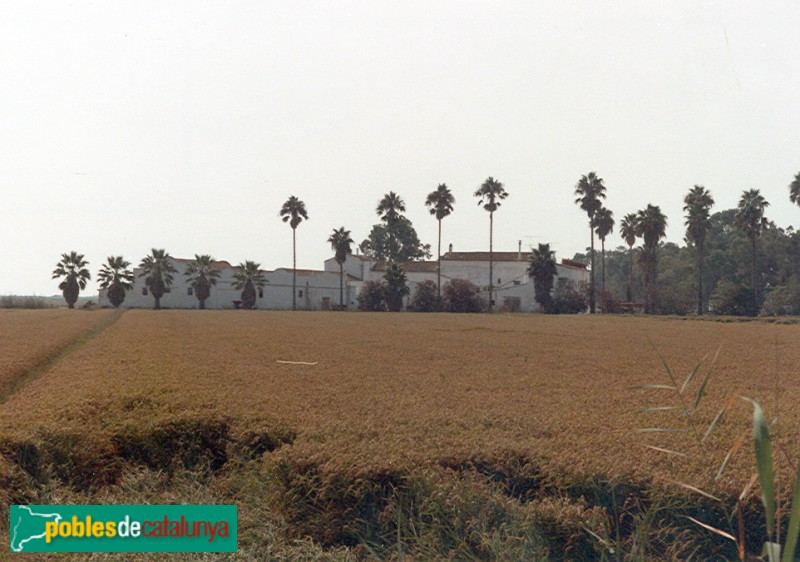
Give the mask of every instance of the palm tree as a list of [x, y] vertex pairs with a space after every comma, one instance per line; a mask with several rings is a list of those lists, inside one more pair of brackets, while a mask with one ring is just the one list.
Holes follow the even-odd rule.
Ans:
[[534, 282], [535, 298], [540, 305], [543, 312], [548, 312], [552, 301], [551, 294], [554, 282], [554, 278], [557, 274], [557, 269], [555, 257], [555, 252], [550, 250], [550, 245], [540, 243], [537, 248], [532, 250], [529, 260], [528, 273]]
[[389, 249], [388, 254], [389, 262], [394, 262], [400, 250], [395, 229], [398, 224], [403, 217], [402, 213], [407, 211], [403, 200], [397, 193], [390, 191], [380, 200], [375, 212], [385, 224], [389, 235]]
[[698, 300], [697, 311], [698, 315], [702, 315], [704, 311], [703, 300], [703, 280], [704, 246], [706, 236], [710, 223], [710, 210], [715, 202], [709, 191], [701, 185], [695, 185], [684, 198], [685, 205], [683, 209], [686, 214], [685, 224], [686, 228], [686, 238], [695, 245], [696, 252], [698, 279]]
[[402, 310], [403, 304], [403, 297], [407, 296], [410, 292], [407, 282], [407, 278], [404, 269], [395, 263], [391, 263], [388, 268], [384, 276], [385, 284], [385, 299], [388, 310], [392, 312], [398, 312]]
[[667, 220], [658, 206], [648, 204], [646, 209], [638, 211], [636, 219], [636, 236], [643, 237], [644, 243], [642, 262], [644, 273], [646, 294], [645, 299], [645, 313], [651, 314], [656, 312], [657, 306], [656, 278], [657, 274], [657, 257], [656, 252], [660, 239], [664, 237], [666, 232]]
[[595, 218], [595, 229], [598, 237], [601, 241], [601, 261], [602, 265], [601, 280], [601, 289], [605, 290], [605, 254], [604, 243], [607, 236], [612, 233], [615, 222], [612, 211], [602, 206], [596, 213]]
[[195, 259], [186, 268], [185, 275], [189, 280], [189, 284], [193, 289], [195, 295], [199, 301], [199, 309], [205, 309], [205, 301], [209, 298], [212, 286], [216, 285], [220, 272], [214, 268], [214, 260], [209, 254], [201, 255], [195, 254]]
[[437, 262], [437, 288], [438, 296], [441, 300], [441, 231], [442, 219], [448, 216], [452, 213], [455, 200], [449, 188], [443, 183], [438, 186], [436, 190], [428, 194], [425, 204], [429, 209], [430, 214], [435, 216], [438, 222], [438, 239]]
[[595, 279], [594, 256], [594, 221], [596, 213], [602, 206], [602, 200], [606, 197], [605, 193], [606, 189], [601, 178], [597, 177], [596, 173], [592, 171], [588, 174], [581, 177], [579, 181], [576, 185], [574, 194], [578, 196], [575, 201], [587, 214], [589, 221], [591, 239], [590, 264], [590, 292], [589, 296], [590, 304], [590, 313], [595, 313]]
[[800, 205], [800, 171], [795, 176], [793, 182], [789, 185], [790, 195], [790, 202]]
[[256, 288], [261, 289], [264, 287], [267, 281], [260, 269], [261, 264], [248, 260], [238, 265], [237, 270], [234, 274], [234, 280], [233, 285], [236, 290], [242, 290], [241, 295], [242, 307], [246, 309], [254, 309], [256, 301]]
[[626, 293], [626, 299], [628, 302], [632, 301], [632, 288], [633, 268], [634, 264], [633, 257], [633, 247], [636, 241], [636, 226], [637, 218], [635, 213], [630, 213], [625, 215], [620, 224], [620, 234], [629, 247], [630, 264], [629, 269], [628, 283]]
[[279, 213], [282, 218], [283, 222], [289, 222], [293, 232], [293, 258], [292, 281], [293, 294], [292, 299], [292, 310], [296, 310], [296, 227], [304, 220], [308, 220], [308, 216], [304, 202], [300, 200], [295, 196], [291, 196], [283, 205]]
[[64, 253], [57, 265], [52, 274], [52, 279], [65, 278], [59, 285], [60, 289], [69, 309], [73, 309], [81, 290], [85, 289], [87, 283], [90, 279], [90, 273], [86, 267], [88, 263], [84, 258], [84, 254], [77, 254], [74, 250], [68, 254]]
[[139, 276], [145, 278], [145, 284], [149, 289], [155, 300], [154, 310], [161, 309], [160, 300], [172, 283], [174, 274], [176, 270], [171, 263], [172, 257], [163, 249], [157, 249], [153, 248], [150, 255], [143, 258], [139, 266], [142, 270]]
[[126, 291], [133, 289], [134, 274], [129, 268], [130, 262], [124, 260], [122, 256], [109, 256], [106, 263], [102, 267], [98, 274], [98, 280], [102, 289], [107, 289], [107, 296], [112, 305], [116, 308], [120, 306], [124, 301], [126, 295]]
[[340, 306], [344, 308], [343, 285], [344, 276], [343, 267], [348, 255], [352, 254], [352, 250], [351, 246], [354, 242], [351, 237], [351, 233], [342, 226], [338, 229], [334, 229], [328, 240], [335, 254], [335, 259], [340, 267]]
[[768, 222], [764, 215], [765, 209], [769, 204], [760, 193], [759, 189], [751, 189], [747, 191], [744, 191], [739, 201], [736, 216], [736, 223], [745, 233], [751, 243], [751, 283], [753, 312], [756, 312], [758, 303], [757, 296], [758, 295], [756, 281], [756, 242], [764, 229], [767, 226]]
[[483, 206], [484, 210], [489, 211], [490, 221], [489, 268], [489, 312], [492, 312], [493, 302], [493, 213], [501, 206], [500, 202], [508, 196], [502, 183], [492, 177], [488, 177], [478, 189], [474, 192], [474, 196], [479, 198], [478, 206]]

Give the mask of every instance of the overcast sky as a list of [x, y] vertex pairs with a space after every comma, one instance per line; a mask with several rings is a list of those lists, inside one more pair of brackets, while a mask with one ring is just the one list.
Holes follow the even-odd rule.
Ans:
[[[800, 3], [793, 1], [749, 2], [719, 1], [391, 2], [29, 1], [3, 0], [0, 9], [0, 294], [58, 294], [50, 275], [62, 252], [75, 250], [86, 255], [93, 275], [108, 255], [120, 255], [137, 264], [152, 247], [164, 248], [177, 258], [205, 252], [234, 263], [253, 258], [268, 269], [291, 265], [291, 228], [277, 217], [282, 203], [292, 194], [305, 201], [311, 219], [298, 227], [298, 267], [319, 268], [331, 253], [325, 240], [334, 227], [346, 226], [358, 243], [368, 235], [379, 199], [391, 189], [401, 194], [420, 237], [436, 248], [436, 223], [423, 205], [426, 195], [444, 181], [457, 197], [454, 214], [443, 222], [443, 247], [452, 242], [457, 250], [488, 250], [488, 214], [478, 207], [472, 192], [490, 175], [502, 181], [510, 195], [495, 216], [495, 249], [507, 251], [549, 241], [561, 259], [589, 246], [586, 215], [574, 204], [573, 188], [581, 175], [595, 170], [608, 187], [607, 205], [618, 219], [653, 202], [668, 216], [668, 240], [683, 243], [682, 197], [696, 183], [711, 189], [719, 210], [734, 207], [743, 189], [758, 188], [771, 204], [766, 215], [780, 226], [800, 225], [800, 207], [790, 205], [787, 186], [800, 169]], [[622, 243], [615, 229], [608, 245]]]

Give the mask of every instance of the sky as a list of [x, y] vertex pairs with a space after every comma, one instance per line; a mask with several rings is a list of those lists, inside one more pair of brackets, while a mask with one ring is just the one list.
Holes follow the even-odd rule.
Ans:
[[[456, 197], [454, 213], [443, 221], [443, 249], [488, 250], [489, 217], [472, 194], [489, 175], [501, 181], [510, 195], [494, 216], [494, 249], [509, 251], [549, 242], [559, 258], [569, 258], [589, 245], [588, 218], [574, 203], [574, 187], [581, 176], [595, 170], [607, 186], [607, 204], [617, 220], [652, 203], [668, 216], [667, 240], [683, 244], [683, 196], [696, 183], [710, 189], [720, 210], [735, 207], [742, 191], [757, 187], [770, 203], [766, 216], [782, 227], [800, 226], [800, 207], [789, 202], [788, 186], [800, 169], [800, 33], [800, 3], [793, 1], [555, 1], [551, 2], [429, 1], [175, 1], [137, 2], [3, 0], [0, 13], [0, 294], [58, 294], [52, 271], [61, 254], [75, 249], [89, 260], [93, 279], [86, 294], [96, 294], [95, 274], [108, 255], [121, 255], [136, 265], [152, 248], [163, 248], [177, 258], [207, 253], [234, 264], [253, 259], [267, 269], [292, 266], [292, 232], [277, 214], [290, 194], [305, 201], [310, 218], [297, 228], [297, 267], [319, 269], [332, 253], [326, 241], [333, 229], [344, 225], [359, 243], [378, 220], [374, 207], [387, 191], [399, 192], [422, 240], [436, 249], [437, 224], [424, 205], [426, 195], [445, 182]], [[606, 245], [623, 244], [615, 228]]]

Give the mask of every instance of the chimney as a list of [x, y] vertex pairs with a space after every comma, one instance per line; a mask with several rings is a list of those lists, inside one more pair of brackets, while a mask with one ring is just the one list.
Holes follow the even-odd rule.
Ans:
[[453, 251], [453, 245], [451, 242], [449, 245], [449, 251], [447, 252], [452, 253]]
[[521, 249], [522, 242], [520, 239], [518, 242], [518, 261], [520, 261], [522, 260]]

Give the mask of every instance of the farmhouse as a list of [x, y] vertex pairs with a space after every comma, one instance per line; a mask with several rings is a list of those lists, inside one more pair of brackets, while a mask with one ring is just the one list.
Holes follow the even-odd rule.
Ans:
[[[298, 269], [296, 273], [297, 308], [307, 310], [329, 309], [339, 303], [339, 274], [320, 270]], [[292, 269], [279, 268], [272, 271], [261, 270], [268, 283], [257, 291], [256, 308], [263, 309], [292, 309]], [[170, 258], [171, 263], [177, 271], [173, 276], [173, 283], [161, 299], [161, 307], [166, 308], [190, 309], [199, 307], [199, 303], [185, 274], [186, 268], [193, 261], [189, 259]], [[213, 266], [220, 274], [206, 302], [206, 309], [234, 309], [240, 301], [241, 291], [234, 288], [234, 275], [238, 268], [225, 261], [216, 261]], [[123, 306], [129, 308], [153, 308], [154, 300], [145, 283], [141, 268], [134, 268], [135, 277], [133, 290], [127, 292]], [[99, 306], [111, 306], [105, 290], [100, 289]], [[345, 286], [345, 298], [355, 301], [355, 295], [347, 296], [348, 286]]]
[[[495, 305], [510, 311], [534, 311], [539, 309], [534, 297], [533, 283], [527, 272], [530, 252], [493, 252], [494, 298]], [[467, 279], [479, 287], [484, 296], [488, 298], [489, 269], [489, 252], [455, 252], [451, 249], [441, 257], [441, 282], [443, 286], [452, 279]], [[348, 277], [350, 286], [354, 289], [350, 294], [355, 298], [365, 281], [381, 281], [386, 271], [387, 263], [365, 256], [350, 255], [342, 266]], [[428, 280], [437, 282], [437, 261], [418, 261], [403, 264], [412, 296], [418, 284]], [[557, 281], [563, 279], [577, 284], [590, 281], [588, 267], [580, 262], [564, 259], [557, 266]], [[339, 273], [339, 265], [333, 257], [325, 261], [325, 271]], [[357, 305], [356, 301], [352, 300], [350, 305]], [[410, 299], [406, 297], [406, 306]]]
[[[509, 311], [535, 311], [539, 307], [535, 301], [533, 283], [527, 273], [530, 252], [495, 252], [493, 257], [494, 295], [495, 305]], [[324, 261], [324, 270], [298, 269], [296, 273], [297, 308], [303, 310], [328, 310], [338, 305], [340, 297], [340, 266], [333, 257]], [[452, 279], [467, 279], [479, 287], [484, 296], [488, 298], [489, 252], [455, 252], [451, 250], [441, 256], [441, 280], [443, 286]], [[366, 256], [349, 255], [342, 267], [344, 274], [344, 301], [352, 308], [357, 307], [357, 295], [366, 281], [382, 281], [388, 264]], [[289, 267], [263, 271], [267, 283], [263, 289], [257, 291], [256, 309], [290, 309], [292, 305], [292, 271]], [[199, 308], [199, 303], [185, 275], [190, 259], [171, 258], [171, 263], [177, 271], [173, 277], [173, 283], [161, 299], [161, 307], [186, 309]], [[237, 268], [226, 261], [216, 261], [213, 267], [221, 273], [206, 303], [206, 309], [232, 309], [239, 305], [241, 292], [234, 288], [234, 274]], [[412, 296], [420, 282], [437, 280], [437, 261], [431, 260], [403, 263]], [[123, 306], [130, 308], [152, 308], [155, 300], [145, 284], [141, 268], [134, 268], [134, 288], [127, 293]], [[577, 284], [590, 278], [585, 264], [563, 259], [557, 266], [557, 280], [569, 280]], [[111, 306], [105, 290], [100, 289], [99, 301], [101, 306]]]

